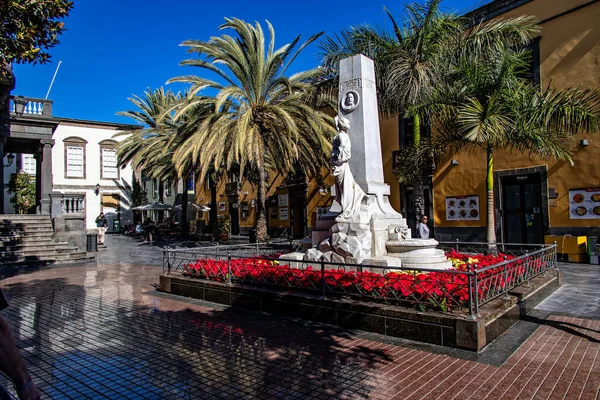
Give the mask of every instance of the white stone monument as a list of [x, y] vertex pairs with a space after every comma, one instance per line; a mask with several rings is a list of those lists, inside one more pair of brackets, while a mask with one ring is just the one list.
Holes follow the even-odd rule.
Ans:
[[338, 133], [334, 139], [332, 155], [332, 173], [336, 178], [336, 198], [327, 214], [321, 216], [312, 235], [312, 247], [302, 257], [306, 260], [321, 260], [338, 263], [379, 265], [398, 268], [404, 259], [405, 266], [439, 269], [451, 267], [442, 250], [436, 249], [437, 241], [430, 239], [412, 239], [405, 219], [391, 207], [389, 201], [390, 187], [384, 182], [374, 66], [373, 61], [363, 55], [357, 55], [340, 61], [339, 107], [336, 122]]

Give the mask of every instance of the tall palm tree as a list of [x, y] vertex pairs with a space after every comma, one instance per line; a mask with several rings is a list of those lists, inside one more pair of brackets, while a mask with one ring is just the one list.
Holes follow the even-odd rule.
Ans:
[[[185, 165], [186, 175], [180, 176], [172, 159], [174, 151], [178, 147], [181, 136], [177, 134], [183, 129], [180, 123], [176, 123], [172, 118], [172, 110], [179, 103], [181, 95], [166, 91], [162, 87], [152, 91], [148, 89], [143, 96], [134, 96], [129, 99], [138, 109], [116, 113], [120, 115], [130, 117], [140, 124], [140, 130], [119, 133], [116, 135], [127, 135], [127, 137], [117, 145], [117, 155], [121, 166], [131, 163], [136, 169], [141, 169], [149, 178], [157, 178], [161, 183], [159, 194], [162, 190], [162, 181], [167, 180], [176, 181], [183, 176], [185, 182], [191, 171], [189, 163]], [[185, 188], [182, 197], [182, 232], [185, 237], [187, 233], [187, 188]]]
[[[265, 166], [270, 165], [281, 171], [291, 171], [297, 161], [306, 171], [313, 172], [326, 162], [331, 147], [330, 140], [334, 133], [333, 120], [329, 115], [312, 107], [310, 102], [311, 82], [322, 73], [318, 69], [287, 75], [291, 65], [301, 51], [321, 35], [316, 34], [300, 45], [300, 37], [275, 50], [275, 33], [271, 24], [267, 22], [270, 39], [268, 45], [260, 23], [253, 25], [235, 18], [226, 18], [221, 30], [232, 29], [236, 36], [224, 35], [206, 41], [188, 40], [181, 45], [189, 47], [188, 52], [198, 54], [199, 58], [185, 60], [180, 64], [198, 67], [217, 76], [217, 81], [197, 76], [185, 76], [174, 78], [168, 82], [183, 82], [191, 84], [187, 105], [180, 109], [176, 118], [186, 115], [194, 107], [211, 106], [214, 114], [204, 119], [195, 127], [195, 131], [182, 145], [175, 154], [175, 160], [190, 159], [199, 166], [201, 180], [205, 179], [211, 168], [218, 169], [224, 167], [229, 173], [237, 164], [243, 177], [246, 165], [251, 164], [259, 171], [258, 190], [258, 201], [257, 238], [262, 241], [267, 239], [266, 213], [265, 209], [266, 189]], [[214, 97], [197, 96], [206, 89], [217, 91]]]
[[592, 90], [567, 89], [561, 90], [550, 87], [542, 90], [525, 76], [530, 54], [518, 50], [505, 44], [504, 48], [491, 49], [478, 55], [471, 53], [461, 53], [449, 58], [449, 69], [443, 73], [446, 77], [426, 104], [422, 106], [421, 112], [428, 114], [434, 123], [435, 134], [428, 149], [415, 152], [415, 159], [428, 159], [425, 150], [441, 158], [458, 151], [473, 151], [484, 149], [487, 156], [486, 191], [486, 240], [489, 244], [489, 250], [496, 251], [496, 241], [493, 173], [494, 169], [494, 153], [499, 148], [507, 148], [531, 154], [542, 158], [572, 161], [573, 142], [569, 139], [575, 134], [583, 132], [592, 133], [600, 129], [600, 94]]
[[[422, 105], [429, 102], [432, 93], [439, 87], [445, 76], [439, 72], [448, 62], [448, 55], [461, 53], [477, 55], [489, 49], [497, 49], [507, 44], [518, 46], [528, 42], [538, 30], [530, 18], [512, 19], [490, 23], [483, 26], [472, 26], [470, 21], [452, 14], [442, 12], [440, 8], [441, 0], [431, 0], [421, 4], [407, 4], [405, 14], [400, 23], [386, 10], [392, 26], [392, 31], [366, 25], [345, 30], [335, 39], [328, 38], [321, 45], [324, 65], [333, 69], [340, 59], [360, 52], [374, 59], [376, 67], [378, 98], [380, 112], [387, 116], [398, 115], [412, 120], [412, 143], [407, 146], [406, 152], [413, 154], [422, 146], [421, 134], [422, 128], [422, 120], [428, 116], [422, 113]], [[409, 179], [405, 176], [399, 176], [400, 183], [413, 183], [413, 210], [417, 219], [424, 211], [423, 171], [427, 164], [419, 164], [419, 168], [412, 168]], [[416, 221], [408, 221], [412, 224]]]

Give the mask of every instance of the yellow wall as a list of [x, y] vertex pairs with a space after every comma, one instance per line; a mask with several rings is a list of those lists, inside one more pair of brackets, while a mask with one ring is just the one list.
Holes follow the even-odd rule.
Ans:
[[[600, 16], [600, 2], [542, 24], [540, 46], [541, 80], [544, 87], [551, 83], [555, 87], [600, 88], [600, 30], [595, 26]], [[475, 153], [448, 155], [446, 161], [438, 165], [433, 178], [434, 196], [434, 222], [436, 226], [450, 227], [473, 226], [484, 227], [486, 209], [485, 196], [486, 159], [484, 150]], [[574, 158], [575, 166], [563, 162], [549, 162], [501, 149], [495, 153], [495, 171], [525, 168], [545, 165], [548, 172], [548, 188], [554, 188], [559, 196], [557, 200], [549, 200], [549, 221], [551, 227], [600, 226], [600, 220], [570, 220], [569, 215], [568, 189], [600, 186], [600, 134], [589, 136], [578, 135], [575, 139], [577, 150]], [[534, 0], [503, 15], [508, 16], [534, 15], [541, 21], [588, 2], [590, 0]], [[479, 195], [480, 221], [446, 221], [445, 197], [460, 195]], [[398, 124], [382, 123], [382, 145], [384, 154], [399, 147], [387, 141], [397, 136]], [[384, 167], [386, 179], [392, 176], [391, 165], [386, 163], [384, 155]], [[586, 148], [577, 145], [584, 137], [591, 143]], [[391, 185], [394, 200], [398, 192], [397, 185]], [[453, 167], [449, 162], [453, 158], [459, 161], [459, 165]]]

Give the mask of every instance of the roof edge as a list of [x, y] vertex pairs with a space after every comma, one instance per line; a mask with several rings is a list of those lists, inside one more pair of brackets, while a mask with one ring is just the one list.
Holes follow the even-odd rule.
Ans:
[[60, 122], [86, 125], [97, 125], [107, 127], [109, 127], [126, 130], [134, 130], [144, 128], [140, 125], [124, 124], [123, 123], [109, 122], [90, 120], [79, 119], [71, 118], [57, 117], [53, 117]]
[[466, 18], [468, 18], [474, 21], [474, 23], [479, 23], [496, 17], [532, 1], [534, 0], [495, 0], [471, 11], [463, 15]]

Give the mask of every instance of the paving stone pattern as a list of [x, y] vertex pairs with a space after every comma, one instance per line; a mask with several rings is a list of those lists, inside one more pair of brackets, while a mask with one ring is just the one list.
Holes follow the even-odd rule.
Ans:
[[[145, 257], [161, 255], [155, 247], [144, 252], [133, 239], [114, 237], [108, 239], [109, 250], [94, 263], [80, 266], [57, 266], [14, 275], [0, 281], [11, 305], [2, 312], [13, 328], [23, 355], [45, 398], [174, 399], [445, 399], [598, 399], [600, 386], [600, 321], [594, 316], [583, 318], [557, 312], [546, 319], [532, 318], [527, 322], [538, 328], [502, 363], [485, 363], [486, 355], [467, 357], [460, 353], [401, 341], [391, 342], [375, 335], [367, 335], [323, 325], [237, 310], [158, 293], [155, 289], [161, 269], [160, 262], [141, 263]], [[8, 388], [6, 379], [0, 379], [0, 384]]]

